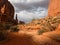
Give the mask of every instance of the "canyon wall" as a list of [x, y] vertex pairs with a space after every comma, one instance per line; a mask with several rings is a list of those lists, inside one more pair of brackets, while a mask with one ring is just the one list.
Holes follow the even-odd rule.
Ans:
[[15, 11], [13, 5], [7, 0], [0, 0], [0, 23], [7, 23], [5, 22], [12, 23], [14, 20], [14, 13]]
[[50, 0], [49, 6], [48, 9], [48, 14], [49, 16], [53, 16], [60, 15], [60, 0]]

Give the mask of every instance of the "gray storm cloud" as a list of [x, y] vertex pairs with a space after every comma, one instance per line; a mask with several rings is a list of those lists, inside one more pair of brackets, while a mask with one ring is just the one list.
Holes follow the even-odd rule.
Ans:
[[[48, 8], [49, 0], [43, 0], [45, 1], [40, 1], [29, 3], [13, 3], [16, 8], [18, 8], [18, 11], [23, 10], [29, 10], [33, 8], [34, 7], [38, 8], [36, 7], [42, 7], [47, 9]], [[16, 9], [16, 11], [17, 11], [17, 10]]]
[[[17, 0], [13, 1], [15, 0], [10, 0], [13, 5], [14, 5], [15, 9], [15, 11], [18, 15], [18, 19], [24, 21], [24, 22], [28, 22], [30, 20], [35, 19], [40, 17], [41, 18], [46, 16], [48, 11], [46, 10], [48, 10], [49, 0], [32, 0], [34, 1], [30, 0]], [[30, 1], [30, 2], [29, 3], [29, 1]]]

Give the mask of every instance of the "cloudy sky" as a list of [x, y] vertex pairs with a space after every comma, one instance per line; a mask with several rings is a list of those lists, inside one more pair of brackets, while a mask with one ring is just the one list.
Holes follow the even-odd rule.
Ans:
[[49, 0], [9, 0], [13, 5], [15, 9], [15, 14], [18, 14], [18, 19], [22, 21], [27, 22], [31, 21], [33, 19], [43, 18], [43, 17], [47, 16], [48, 12], [48, 8]]

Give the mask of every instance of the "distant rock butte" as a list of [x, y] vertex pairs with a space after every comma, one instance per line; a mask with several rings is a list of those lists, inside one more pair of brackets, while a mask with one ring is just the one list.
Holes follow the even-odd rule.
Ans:
[[60, 15], [60, 0], [50, 0], [48, 11], [48, 15], [51, 16], [53, 16]]

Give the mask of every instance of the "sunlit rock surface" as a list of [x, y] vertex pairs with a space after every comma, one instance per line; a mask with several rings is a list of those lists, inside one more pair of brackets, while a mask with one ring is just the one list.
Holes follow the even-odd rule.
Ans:
[[48, 11], [48, 15], [51, 16], [59, 15], [60, 13], [60, 0], [50, 0]]

